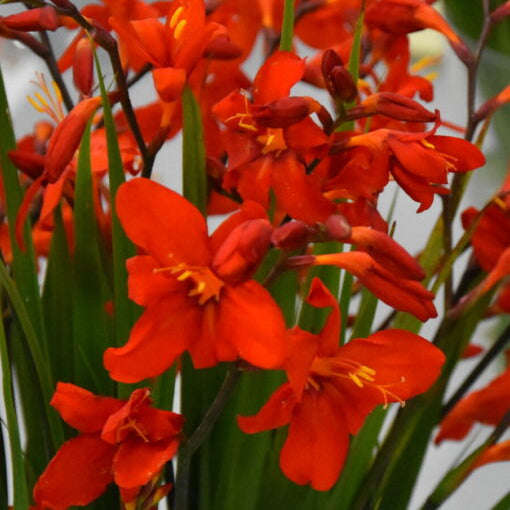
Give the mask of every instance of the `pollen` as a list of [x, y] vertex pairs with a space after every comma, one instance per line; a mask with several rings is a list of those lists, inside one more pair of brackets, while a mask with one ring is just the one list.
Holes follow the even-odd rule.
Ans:
[[152, 269], [154, 273], [169, 272], [174, 275], [179, 282], [184, 282], [188, 281], [192, 284], [187, 296], [197, 298], [200, 306], [205, 305], [209, 300], [213, 299], [218, 302], [224, 282], [215, 275], [209, 267], [203, 266], [190, 266], [185, 263], [180, 263], [173, 266]]

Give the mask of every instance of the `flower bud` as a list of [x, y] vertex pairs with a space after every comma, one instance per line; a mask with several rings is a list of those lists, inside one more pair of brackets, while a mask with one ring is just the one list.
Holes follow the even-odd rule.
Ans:
[[73, 60], [73, 81], [76, 87], [83, 96], [89, 96], [92, 90], [94, 73], [93, 58], [93, 54], [90, 42], [87, 38], [82, 38], [77, 44], [75, 50]]
[[284, 97], [264, 105], [251, 105], [252, 116], [260, 126], [272, 128], [284, 128], [301, 121], [312, 113], [320, 112], [322, 105], [310, 97]]
[[304, 222], [299, 220], [285, 223], [282, 225], [274, 229], [270, 239], [273, 245], [280, 249], [290, 251], [301, 247], [311, 241], [315, 236], [315, 231]]
[[245, 221], [233, 229], [221, 245], [213, 259], [212, 266], [216, 274], [222, 279], [231, 284], [239, 283], [251, 277], [269, 248], [273, 228], [267, 219], [254, 219]]
[[207, 58], [223, 60], [232, 60], [242, 56], [242, 50], [225, 35], [220, 35], [209, 42], [202, 55]]
[[351, 227], [349, 223], [346, 218], [342, 215], [338, 214], [333, 214], [327, 218], [324, 224], [325, 233], [329, 239], [337, 241], [343, 241], [351, 236]]
[[409, 122], [432, 122], [436, 120], [437, 114], [431, 112], [415, 101], [407, 97], [400, 94], [389, 92], [381, 92], [369, 96], [359, 105], [349, 110], [348, 114], [349, 118], [358, 118], [376, 114], [381, 114], [394, 119]]
[[492, 23], [497, 23], [501, 21], [506, 17], [510, 16], [510, 0], [508, 0], [503, 4], [501, 5], [497, 8], [491, 13], [490, 18]]
[[352, 77], [348, 71], [344, 66], [341, 58], [333, 49], [329, 49], [324, 52], [321, 64], [321, 68], [326, 86], [331, 95], [345, 102], [353, 101], [357, 95], [357, 87]]
[[60, 24], [57, 14], [53, 6], [45, 6], [45, 7], [30, 9], [26, 11], [1, 18], [1, 22], [10, 29], [24, 32], [31, 31], [35, 31], [48, 30], [53, 31], [57, 29]]
[[88, 122], [101, 103], [101, 97], [95, 97], [84, 100], [77, 104], [55, 129], [50, 139], [46, 156], [45, 167], [46, 180], [51, 183], [56, 182], [73, 156], [79, 145]]

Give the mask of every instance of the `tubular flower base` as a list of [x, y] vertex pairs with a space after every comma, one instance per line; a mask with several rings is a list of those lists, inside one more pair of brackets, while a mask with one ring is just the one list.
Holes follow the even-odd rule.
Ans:
[[342, 469], [348, 449], [350, 435], [358, 432], [370, 412], [378, 405], [404, 401], [427, 390], [439, 375], [444, 359], [442, 352], [423, 338], [403, 330], [388, 330], [379, 332], [363, 339], [355, 339], [339, 348], [340, 314], [337, 302], [320, 280], [314, 279], [307, 301], [317, 307], [333, 307], [320, 335], [313, 335], [296, 327], [288, 332], [288, 357], [285, 365], [289, 382], [281, 386], [257, 414], [251, 417], [238, 416], [239, 427], [248, 434], [275, 428], [289, 424], [289, 432], [280, 456], [280, 467], [288, 478], [300, 485], [309, 484], [316, 490], [328, 490], [334, 485]]

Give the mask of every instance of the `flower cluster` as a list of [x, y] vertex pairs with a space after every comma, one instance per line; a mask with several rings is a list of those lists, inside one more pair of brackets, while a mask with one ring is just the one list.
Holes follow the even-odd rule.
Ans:
[[[36, 372], [43, 393], [59, 381], [50, 404], [79, 435], [55, 426], [53, 410], [44, 408], [40, 451], [27, 449], [28, 464], [38, 471], [33, 489], [34, 508], [58, 510], [88, 505], [100, 497], [125, 509], [153, 509], [166, 496], [176, 510], [192, 508], [189, 499], [223, 501], [212, 463], [225, 464], [226, 479], [235, 478], [234, 460], [250, 434], [288, 426], [279, 454], [281, 470], [290, 481], [324, 492], [334, 487], [347, 463], [351, 442], [376, 407], [405, 402], [434, 388], [420, 405], [438, 408], [450, 373], [468, 341], [457, 333], [449, 346], [441, 335], [470, 311], [509, 274], [508, 185], [483, 210], [467, 209], [461, 218], [467, 232], [463, 247], [451, 247], [451, 226], [468, 173], [485, 165], [485, 158], [472, 136], [510, 97], [506, 89], [475, 111], [473, 88], [467, 130], [452, 125], [431, 106], [433, 81], [412, 65], [408, 34], [428, 28], [444, 36], [458, 59], [467, 67], [474, 88], [479, 58], [428, 0], [299, 0], [295, 2], [233, 0], [103, 1], [79, 9], [69, 0], [55, 0], [0, 18], [0, 37], [20, 42], [44, 59], [55, 82], [52, 86], [40, 75], [32, 107], [49, 117], [34, 123], [33, 131], [2, 151], [2, 255], [17, 279], [38, 256], [47, 258], [42, 295], [20, 281], [33, 329], [41, 341], [30, 344], [29, 364], [13, 361], [21, 379], [30, 364], [48, 358]], [[416, 205], [417, 215], [429, 210], [439, 194], [445, 208], [423, 258], [415, 257], [401, 245], [380, 209], [382, 194], [401, 189]], [[498, 426], [509, 410], [492, 402], [502, 391], [505, 374], [486, 388], [463, 399], [443, 423], [436, 441], [461, 438], [476, 420]], [[182, 130], [184, 189], [182, 195], [153, 180], [152, 171], [161, 147]], [[477, 272], [487, 277], [468, 280], [454, 294], [448, 269], [470, 238]], [[193, 458], [224, 409], [225, 430], [238, 438]], [[479, 317], [510, 311], [507, 284]], [[133, 104], [132, 86], [146, 77], [154, 101], [144, 105]], [[56, 58], [46, 31], [74, 34], [71, 44]], [[437, 318], [444, 321], [433, 343], [419, 335], [418, 323]], [[114, 74], [107, 90], [98, 56], [105, 50]], [[171, 411], [176, 373], [182, 384], [179, 415]], [[253, 403], [231, 386], [238, 376], [254, 393]], [[435, 291], [445, 283], [445, 318], [434, 304]], [[487, 17], [487, 31], [509, 14], [503, 6]], [[247, 58], [262, 52], [262, 62], [251, 76], [246, 70]], [[376, 303], [385, 303], [386, 319], [376, 328], [374, 319]], [[279, 448], [269, 444], [257, 459], [260, 467]], [[371, 495], [359, 491], [357, 508], [369, 508]], [[76, 99], [62, 76], [70, 69]], [[297, 95], [297, 84], [306, 84], [311, 95]], [[216, 214], [225, 216], [214, 229], [208, 219]], [[296, 40], [310, 48], [308, 57], [300, 54]], [[115, 497], [106, 490], [113, 482], [120, 489]], [[14, 300], [11, 305], [23, 328], [23, 319]], [[29, 417], [28, 434], [39, 434]], [[172, 458], [179, 455], [175, 476]], [[437, 276], [434, 292], [427, 286]], [[227, 370], [223, 387], [217, 380]], [[257, 374], [265, 383], [256, 388]], [[419, 434], [411, 428], [407, 439]]]

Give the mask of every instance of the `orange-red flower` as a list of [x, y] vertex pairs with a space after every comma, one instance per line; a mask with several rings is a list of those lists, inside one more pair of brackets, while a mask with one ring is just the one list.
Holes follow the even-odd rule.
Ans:
[[121, 186], [117, 194], [116, 205], [118, 216], [127, 234], [145, 253], [128, 261], [130, 299], [145, 307], [145, 311], [133, 328], [128, 342], [124, 347], [108, 349], [104, 356], [104, 363], [112, 378], [124, 382], [133, 382], [158, 375], [168, 368], [180, 354], [188, 350], [196, 368], [212, 366], [220, 361], [231, 361], [240, 358], [263, 368], [272, 368], [281, 364], [284, 354], [285, 324], [280, 310], [269, 294], [260, 284], [250, 279], [269, 244], [271, 231], [267, 219], [262, 218], [260, 209], [253, 213], [245, 210], [228, 220], [225, 227], [220, 226], [212, 237], [208, 237], [206, 221], [197, 209], [180, 195], [154, 182], [144, 179], [134, 179]]
[[34, 487], [33, 496], [38, 507], [64, 510], [71, 506], [86, 505], [100, 496], [112, 481], [119, 487], [123, 501], [128, 502], [136, 498], [141, 487], [148, 483], [176, 453], [183, 422], [182, 416], [169, 411], [152, 408], [148, 389], [136, 389], [127, 401], [108, 397], [97, 396], [86, 390], [69, 383], [59, 383], [51, 402], [68, 424], [81, 432], [78, 436], [66, 442], [58, 451]]
[[505, 372], [493, 380], [485, 387], [471, 393], [462, 399], [457, 404], [441, 423], [440, 429], [435, 439], [436, 445], [446, 439], [451, 440], [461, 440], [467, 435], [476, 422], [496, 426], [510, 409], [510, 366]]
[[288, 435], [280, 455], [280, 467], [288, 478], [300, 485], [309, 484], [317, 490], [328, 490], [336, 481], [341, 471], [347, 453], [350, 435], [358, 432], [368, 414], [378, 405], [404, 401], [427, 390], [439, 374], [444, 358], [442, 352], [423, 338], [402, 330], [381, 331], [363, 339], [355, 339], [339, 348], [340, 314], [337, 301], [317, 278], [312, 284], [308, 300], [313, 306], [333, 308], [320, 335], [313, 335], [296, 327], [288, 332], [289, 355], [285, 366], [289, 381], [276, 390], [269, 400], [254, 417], [238, 417], [238, 423], [244, 432], [253, 433], [290, 424]]
[[368, 165], [373, 169], [366, 169], [369, 174], [378, 174], [380, 182], [388, 181], [390, 173], [405, 192], [413, 199], [421, 204], [417, 212], [428, 209], [431, 205], [435, 193], [442, 194], [448, 193], [448, 189], [442, 186], [447, 184], [448, 172], [463, 172], [480, 167], [485, 163], [485, 159], [479, 148], [467, 141], [459, 138], [434, 134], [438, 126], [437, 122], [435, 127], [430, 131], [422, 133], [412, 133], [386, 129], [380, 129], [368, 133], [356, 135], [350, 138], [345, 147], [354, 148], [363, 147], [372, 153], [368, 163], [365, 154], [360, 154], [365, 157], [357, 163], [364, 168]]

